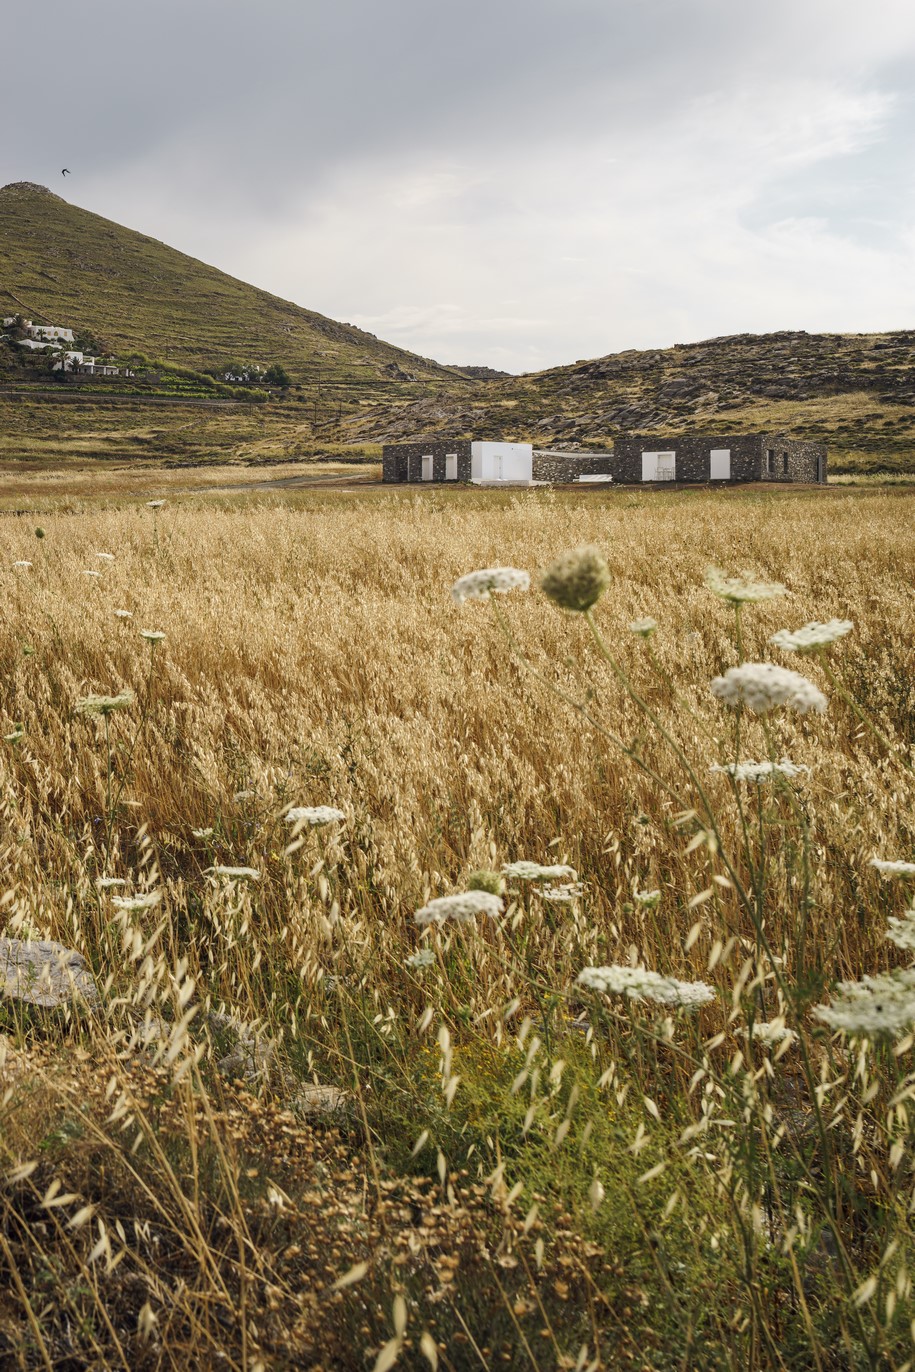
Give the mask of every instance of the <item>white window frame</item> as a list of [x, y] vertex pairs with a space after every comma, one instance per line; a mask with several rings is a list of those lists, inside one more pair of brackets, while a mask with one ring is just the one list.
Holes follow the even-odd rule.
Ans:
[[432, 481], [434, 478], [434, 454], [424, 454], [421, 458], [421, 481]]

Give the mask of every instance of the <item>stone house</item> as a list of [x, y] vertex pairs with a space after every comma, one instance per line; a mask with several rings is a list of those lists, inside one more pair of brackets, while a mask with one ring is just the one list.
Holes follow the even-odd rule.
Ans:
[[784, 483], [825, 484], [827, 476], [827, 449], [823, 444], [793, 439], [782, 433], [744, 435], [685, 435], [677, 437], [651, 435], [617, 440], [614, 449], [614, 475], [619, 482], [626, 484], [667, 481], [685, 483], [778, 481]]
[[536, 451], [531, 444], [459, 440], [431, 440], [427, 442], [384, 445], [382, 451], [383, 482], [461, 482], [484, 485], [526, 485], [603, 478], [609, 480], [608, 465], [612, 460], [611, 455]]
[[667, 481], [681, 483], [768, 482], [826, 484], [826, 445], [788, 438], [785, 434], [647, 436], [619, 439], [611, 453], [536, 450], [529, 444], [446, 439], [384, 445], [382, 452], [383, 482], [460, 482], [489, 485], [573, 484], [605, 481], [629, 485]]

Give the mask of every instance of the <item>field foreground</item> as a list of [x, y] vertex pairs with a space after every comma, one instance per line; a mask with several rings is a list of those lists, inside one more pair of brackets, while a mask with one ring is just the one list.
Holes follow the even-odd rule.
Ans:
[[[908, 1368], [913, 1352], [913, 989], [901, 970], [840, 1029], [818, 1016], [838, 982], [907, 968], [915, 957], [910, 874], [882, 874], [870, 859], [914, 860], [915, 618], [912, 596], [912, 498], [903, 493], [376, 493], [298, 492], [169, 500], [158, 510], [109, 494], [96, 508], [0, 521], [5, 612], [0, 629], [0, 936], [57, 940], [84, 955], [101, 993], [98, 1011], [47, 1012], [7, 999], [0, 1014], [0, 1366], [30, 1368], [753, 1368]], [[538, 588], [456, 605], [448, 589], [462, 573], [503, 564], [536, 572], [583, 543], [603, 550], [612, 580], [590, 616], [556, 607]], [[828, 698], [826, 713], [733, 709], [712, 695], [709, 682], [744, 659], [800, 670]], [[775, 630], [835, 618], [855, 624], [828, 652], [804, 658], [768, 644]], [[739, 611], [703, 584], [709, 564], [787, 588]], [[467, 888], [490, 892], [492, 914], [417, 924], [414, 911]], [[776, 764], [758, 783], [709, 770], [750, 758]], [[339, 810], [328, 824], [290, 823], [290, 806]], [[617, 969], [587, 986], [576, 981], [585, 967]], [[502, 872], [524, 859], [557, 872]]]

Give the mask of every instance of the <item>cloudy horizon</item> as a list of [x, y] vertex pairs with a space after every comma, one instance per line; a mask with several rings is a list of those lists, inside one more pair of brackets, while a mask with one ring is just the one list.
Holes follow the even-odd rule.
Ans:
[[20, 118], [0, 149], [0, 183], [27, 179], [274, 293], [439, 361], [527, 371], [629, 348], [662, 347], [719, 335], [780, 329], [858, 333], [913, 326], [915, 231], [911, 162], [915, 12], [901, 0], [875, 0], [867, 9], [844, 0], [771, 0], [766, 8], [718, 0], [466, 0], [457, 11], [414, 0], [335, 0], [334, 6], [267, 0], [255, 11], [232, 0], [162, 0], [151, 13], [97, 0], [91, 10], [23, 8], [6, 21], [7, 99]]

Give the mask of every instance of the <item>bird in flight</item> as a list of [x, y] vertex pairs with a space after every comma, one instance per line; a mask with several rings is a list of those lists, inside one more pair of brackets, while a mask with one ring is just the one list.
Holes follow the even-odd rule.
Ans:
[[63, 168], [61, 173], [63, 177], [69, 174], [71, 174], [70, 173], [69, 169], [65, 168]]

